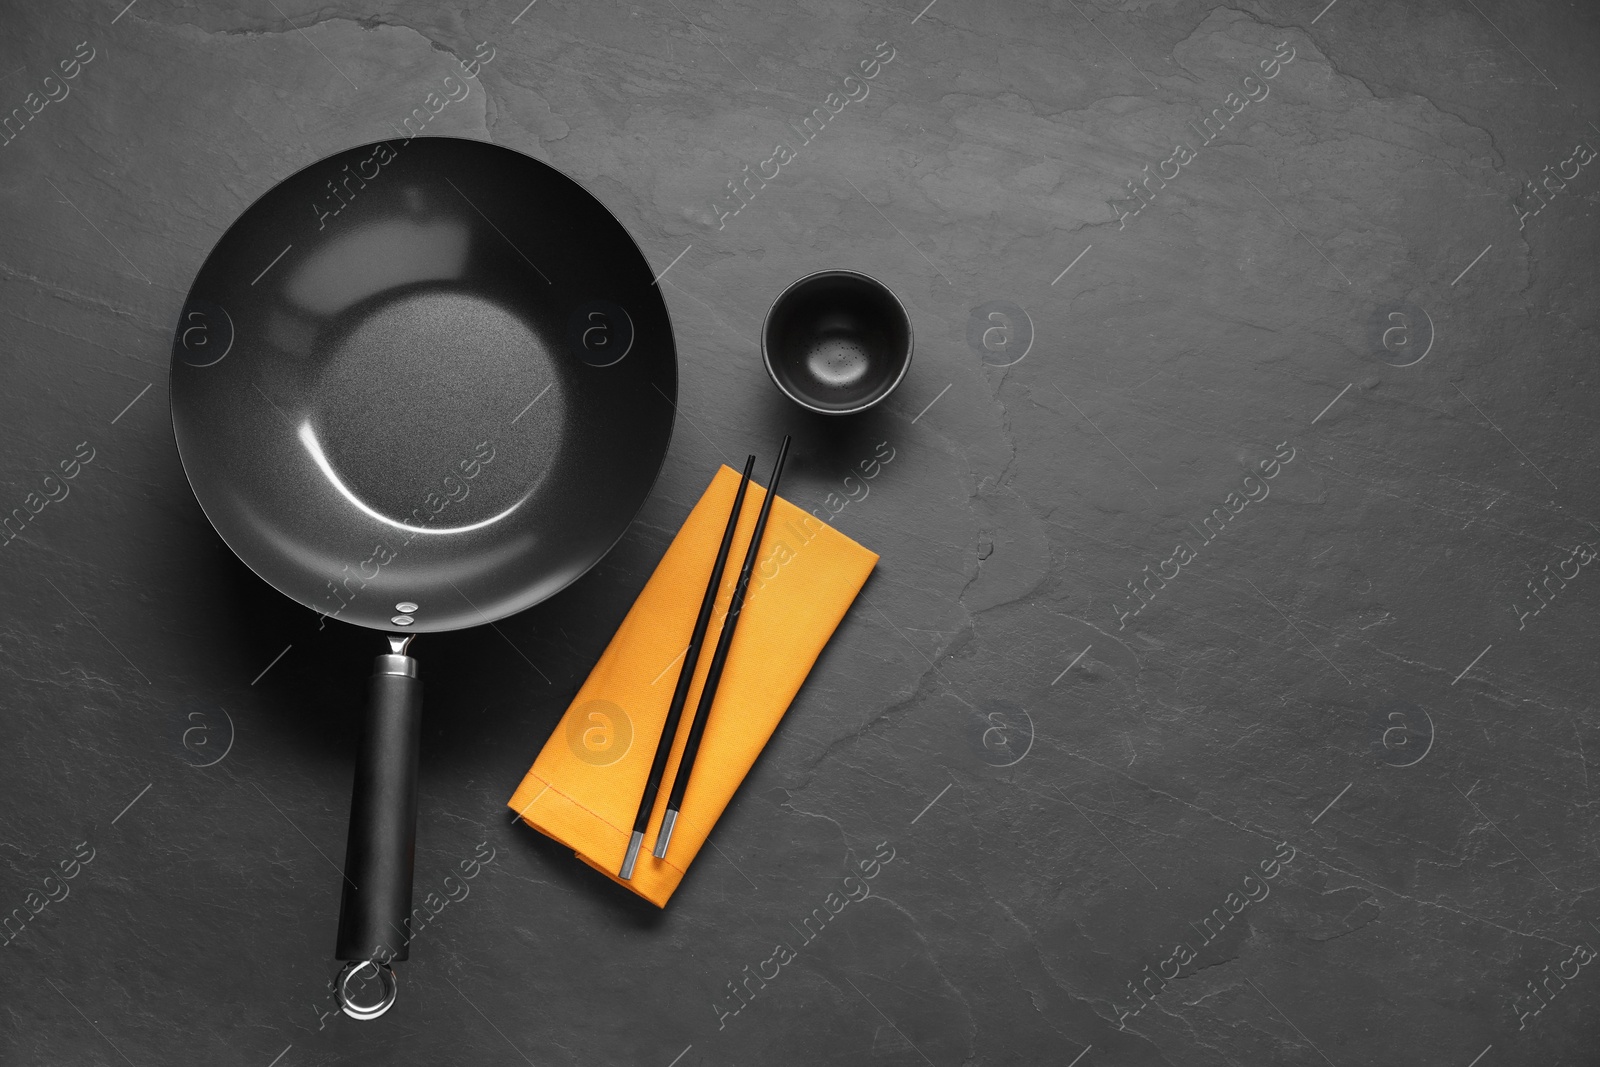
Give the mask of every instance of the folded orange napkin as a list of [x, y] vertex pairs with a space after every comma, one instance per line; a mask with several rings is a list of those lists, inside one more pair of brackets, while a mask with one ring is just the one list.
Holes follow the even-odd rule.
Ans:
[[880, 557], [779, 496], [774, 502], [743, 609], [666, 858], [658, 860], [651, 853], [689, 726], [766, 490], [750, 482], [712, 618], [632, 881], [617, 877], [681, 664], [741, 474], [723, 465], [693, 510], [507, 806], [532, 827], [573, 848], [580, 859], [659, 906], [664, 907]]

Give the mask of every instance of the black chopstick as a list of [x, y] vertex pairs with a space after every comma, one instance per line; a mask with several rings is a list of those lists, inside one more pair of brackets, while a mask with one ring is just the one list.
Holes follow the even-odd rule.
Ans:
[[698, 660], [732, 544], [756, 457], [752, 453], [747, 458], [689, 643], [684, 654], [677, 681], [638, 808], [626, 854], [619, 872], [620, 879], [631, 880], [650, 815], [658, 795], [660, 785]]
[[664, 858], [678, 817], [732, 641], [742, 610], [751, 576], [758, 557], [764, 532], [773, 503], [777, 496], [781, 476], [791, 439], [785, 436], [755, 526], [724, 623], [710, 664], [698, 706], [692, 720], [657, 837], [653, 853], [656, 858]]

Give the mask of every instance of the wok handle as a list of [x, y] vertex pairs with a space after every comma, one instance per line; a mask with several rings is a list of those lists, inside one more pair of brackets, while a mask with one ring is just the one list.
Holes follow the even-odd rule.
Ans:
[[336, 957], [348, 961], [368, 961], [385, 970], [390, 962], [407, 960], [416, 838], [417, 780], [422, 688], [415, 659], [402, 653], [377, 656], [360, 740], [354, 779]]

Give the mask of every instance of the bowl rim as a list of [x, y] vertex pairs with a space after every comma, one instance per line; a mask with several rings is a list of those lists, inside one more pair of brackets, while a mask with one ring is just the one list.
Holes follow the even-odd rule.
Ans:
[[[895, 391], [909, 370], [914, 357], [914, 332], [911, 317], [899, 297], [887, 284], [868, 274], [847, 268], [830, 268], [807, 274], [793, 281], [775, 297], [764, 315], [760, 337], [760, 346], [763, 364], [770, 378], [781, 392], [803, 408], [819, 414], [838, 416], [856, 414], [878, 405]], [[887, 295], [905, 324], [907, 336], [903, 358], [898, 374], [879, 395], [857, 406], [846, 409], [820, 407], [789, 389], [776, 375], [768, 344], [768, 334], [773, 312], [790, 294], [805, 285], [829, 277], [847, 277], [866, 283]]]

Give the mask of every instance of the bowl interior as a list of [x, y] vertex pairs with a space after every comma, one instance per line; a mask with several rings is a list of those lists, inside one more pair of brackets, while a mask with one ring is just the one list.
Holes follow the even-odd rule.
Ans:
[[911, 326], [902, 305], [887, 288], [865, 276], [847, 272], [829, 272], [802, 279], [781, 295], [768, 314], [763, 337], [764, 356], [773, 378], [787, 394], [811, 409], [832, 413], [855, 412], [877, 403], [896, 386], [911, 358]]

